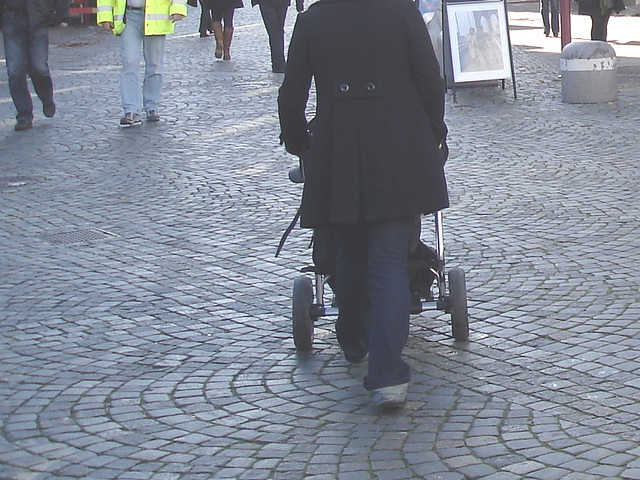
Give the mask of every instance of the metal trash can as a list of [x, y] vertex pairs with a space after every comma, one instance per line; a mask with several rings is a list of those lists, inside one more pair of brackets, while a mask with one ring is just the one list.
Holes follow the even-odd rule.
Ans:
[[617, 101], [617, 59], [614, 49], [605, 41], [589, 41], [587, 42], [572, 42], [565, 46], [561, 54], [560, 64], [562, 91], [562, 101], [568, 103], [600, 103]]

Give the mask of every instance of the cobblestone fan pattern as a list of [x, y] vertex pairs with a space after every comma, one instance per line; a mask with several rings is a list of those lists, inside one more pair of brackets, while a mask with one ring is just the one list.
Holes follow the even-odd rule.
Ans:
[[[120, 130], [118, 41], [95, 27], [52, 31], [51, 63], [57, 91], [58, 115], [49, 121], [37, 110], [33, 131], [13, 132], [14, 116], [5, 74], [0, 79], [0, 407], [0, 478], [10, 480], [385, 479], [640, 479], [640, 266], [638, 130], [639, 93], [637, 75], [620, 75], [620, 101], [601, 105], [563, 105], [557, 67], [517, 45], [514, 49], [518, 94], [495, 85], [458, 89], [456, 104], [448, 95], [447, 118], [450, 129], [448, 175], [452, 205], [444, 214], [448, 266], [466, 270], [471, 322], [470, 342], [453, 342], [447, 314], [428, 312], [414, 317], [406, 354], [414, 372], [405, 408], [392, 414], [375, 408], [361, 385], [366, 366], [348, 366], [341, 356], [329, 318], [318, 321], [313, 354], [297, 355], [289, 321], [293, 280], [310, 260], [309, 233], [295, 229], [279, 259], [274, 257], [276, 244], [298, 206], [300, 186], [289, 183], [285, 172], [296, 163], [279, 145], [275, 101], [281, 76], [270, 73], [266, 35], [258, 12], [248, 6], [238, 12], [231, 62], [213, 59], [213, 38], [198, 39], [196, 8], [167, 43], [165, 92], [161, 123]], [[286, 28], [289, 35], [296, 14], [291, 8]], [[430, 241], [430, 221], [425, 221], [425, 240]]]

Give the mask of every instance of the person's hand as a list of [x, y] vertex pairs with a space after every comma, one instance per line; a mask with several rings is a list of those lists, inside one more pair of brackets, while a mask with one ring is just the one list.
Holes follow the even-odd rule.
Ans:
[[173, 22], [175, 22], [183, 20], [185, 17], [184, 15], [178, 14], [172, 14], [170, 17]]
[[443, 161], [443, 165], [445, 164], [448, 158], [449, 154], [449, 149], [447, 144], [445, 140], [444, 139], [440, 141], [439, 148], [441, 156]]
[[104, 30], [107, 31], [111, 32], [113, 29], [113, 23], [111, 22], [102, 22], [101, 24]]

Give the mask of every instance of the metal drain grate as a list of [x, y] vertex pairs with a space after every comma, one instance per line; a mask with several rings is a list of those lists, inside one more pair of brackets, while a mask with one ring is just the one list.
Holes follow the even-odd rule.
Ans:
[[50, 234], [43, 234], [41, 238], [50, 243], [62, 245], [82, 243], [86, 243], [120, 237], [119, 235], [103, 230], [95, 228], [91, 229], [79, 230]]

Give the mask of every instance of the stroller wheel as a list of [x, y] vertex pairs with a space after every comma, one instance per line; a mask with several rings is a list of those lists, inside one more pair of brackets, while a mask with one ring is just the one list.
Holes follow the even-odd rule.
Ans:
[[465, 273], [461, 268], [453, 268], [448, 273], [450, 300], [450, 310], [452, 326], [452, 334], [456, 341], [467, 341], [469, 337], [469, 331], [467, 303]]
[[298, 350], [305, 351], [311, 350], [314, 336], [314, 320], [311, 315], [311, 309], [313, 301], [313, 289], [311, 280], [307, 277], [301, 276], [295, 279], [293, 289], [293, 308], [292, 317], [294, 344]]

